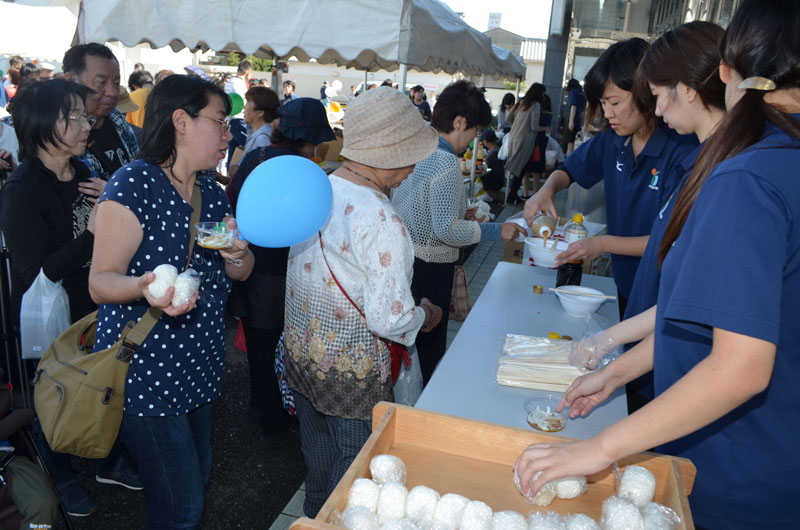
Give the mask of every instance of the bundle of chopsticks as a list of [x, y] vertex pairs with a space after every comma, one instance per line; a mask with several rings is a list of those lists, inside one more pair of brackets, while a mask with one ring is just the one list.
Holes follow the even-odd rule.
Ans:
[[568, 357], [572, 344], [572, 340], [558, 340], [541, 337], [532, 337], [521, 335], [508, 334], [504, 339], [496, 376], [497, 383], [501, 385], [562, 392], [583, 372], [568, 363]]

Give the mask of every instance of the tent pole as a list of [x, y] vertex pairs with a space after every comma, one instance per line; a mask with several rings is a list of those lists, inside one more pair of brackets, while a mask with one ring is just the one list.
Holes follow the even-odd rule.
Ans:
[[520, 84], [521, 78], [519, 78], [517, 79], [516, 90], [516, 96], [517, 100], [519, 98], [520, 90]]
[[406, 86], [408, 69], [406, 64], [400, 64], [400, 80], [399, 89], [402, 94], [406, 94]]
[[365, 69], [364, 86], [362, 92], [362, 93], [366, 92], [368, 84], [368, 69]]

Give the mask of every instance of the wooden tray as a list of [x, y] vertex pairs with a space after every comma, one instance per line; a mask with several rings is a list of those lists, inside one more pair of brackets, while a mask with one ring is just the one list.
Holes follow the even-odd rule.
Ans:
[[[551, 510], [561, 513], [584, 513], [599, 522], [603, 500], [615, 493], [614, 476], [611, 469], [589, 476], [588, 492], [576, 499], [555, 499], [549, 506], [541, 508], [524, 503], [513, 482], [513, 465], [520, 453], [530, 444], [571, 440], [563, 437], [503, 426], [382, 402], [373, 409], [373, 430], [372, 434], [315, 519], [300, 518], [291, 526], [295, 530], [332, 530], [340, 527], [331, 524], [345, 508], [350, 487], [356, 478], [370, 478], [369, 463], [373, 456], [386, 453], [400, 457], [406, 464], [408, 490], [420, 484], [430, 487], [441, 493], [458, 493], [470, 499], [484, 501], [495, 511], [514, 510], [526, 516], [534, 510]], [[632, 463], [647, 468], [655, 475], [657, 482], [655, 501], [670, 507], [678, 513], [682, 521], [681, 530], [694, 530], [687, 497], [691, 490], [696, 473], [694, 465], [686, 459], [650, 453], [641, 453], [619, 461], [620, 468]]]

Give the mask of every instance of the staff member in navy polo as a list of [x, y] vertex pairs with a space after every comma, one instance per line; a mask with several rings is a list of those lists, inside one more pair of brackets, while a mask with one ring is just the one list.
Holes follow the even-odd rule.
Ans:
[[680, 136], [657, 119], [653, 113], [653, 98], [649, 93], [633, 94], [632, 89], [637, 66], [649, 45], [643, 39], [630, 39], [613, 45], [602, 54], [585, 78], [585, 90], [588, 102], [589, 118], [599, 114], [604, 120], [602, 131], [571, 154], [560, 168], [552, 173], [542, 188], [525, 203], [525, 219], [530, 224], [538, 211], [545, 210], [558, 217], [552, 197], [575, 181], [586, 189], [603, 179], [606, 194], [609, 235], [591, 237], [571, 244], [569, 249], [556, 257], [558, 264], [573, 260], [591, 260], [606, 252], [612, 253], [612, 263], [619, 296], [620, 316], [629, 296], [640, 257], [644, 251], [655, 216], [682, 176], [678, 163], [698, 144], [695, 135]]
[[658, 451], [691, 459], [698, 471], [689, 500], [697, 527], [751, 530], [800, 527], [800, 504], [791, 501], [800, 495], [800, 460], [796, 456], [800, 427], [796, 413], [798, 376], [800, 372], [800, 328], [796, 324], [796, 302], [800, 294], [800, 182], [796, 176], [800, 160], [800, 43], [800, 8], [791, 0], [745, 0], [731, 21], [722, 44], [720, 76], [725, 83], [728, 113], [707, 146], [679, 197], [661, 246], [662, 271], [654, 335], [598, 372], [581, 378], [563, 399], [573, 413], [586, 414], [625, 379], [654, 368], [657, 397], [653, 402], [593, 438], [579, 443], [530, 446], [516, 463], [523, 484], [542, 469], [532, 490], [557, 477], [594, 473], [625, 456], [658, 445]]

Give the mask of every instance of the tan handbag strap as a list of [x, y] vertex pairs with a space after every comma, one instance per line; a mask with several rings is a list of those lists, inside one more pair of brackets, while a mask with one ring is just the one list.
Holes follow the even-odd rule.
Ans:
[[[164, 312], [151, 306], [144, 314], [137, 324], [124, 336], [122, 345], [116, 357], [125, 362], [129, 362], [135, 352], [152, 330]], [[199, 222], [202, 208], [202, 201], [200, 183], [196, 179], [191, 198], [191, 205], [193, 209], [190, 222], [190, 240], [187, 261], [184, 270], [188, 269], [189, 264], [190, 264], [196, 237], [196, 229], [195, 225]]]

